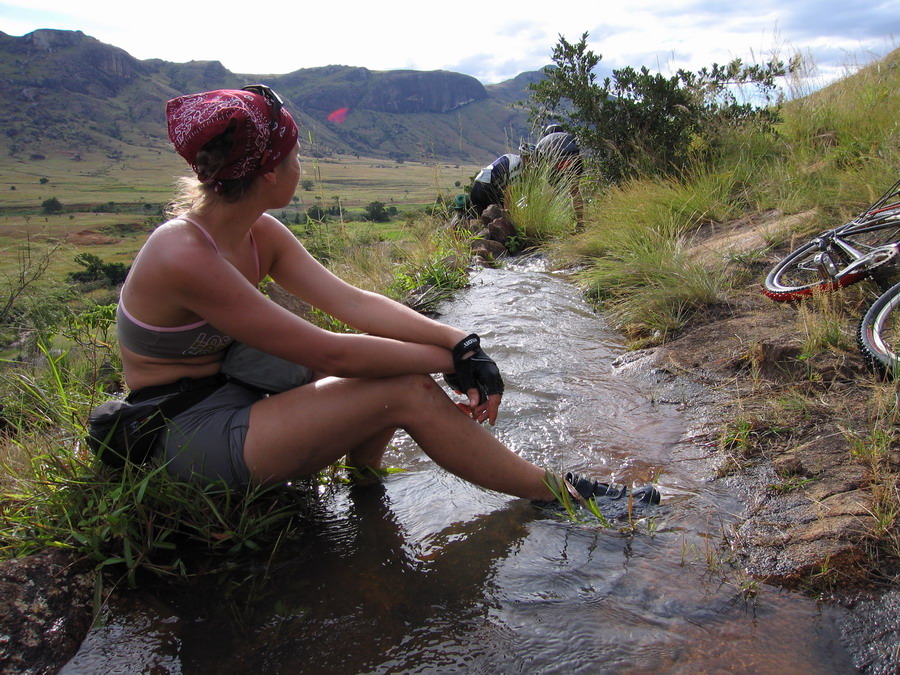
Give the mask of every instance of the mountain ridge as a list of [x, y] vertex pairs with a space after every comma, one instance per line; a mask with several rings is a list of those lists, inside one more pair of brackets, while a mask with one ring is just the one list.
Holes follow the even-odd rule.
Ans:
[[[7, 155], [98, 150], [121, 153], [121, 144], [157, 149], [168, 145], [164, 116], [165, 101], [178, 95], [221, 88], [235, 88], [261, 81], [276, 89], [304, 128], [305, 154], [324, 157], [344, 154], [382, 158], [468, 162], [484, 162], [519, 145], [531, 135], [526, 112], [514, 104], [528, 97], [528, 84], [544, 77], [541, 72], [528, 72], [502, 83], [486, 86], [472, 76], [448, 71], [376, 70], [355, 66], [334, 65], [306, 68], [279, 75], [234, 74], [217, 61], [192, 61], [178, 64], [160, 59], [138, 60], [119, 47], [102, 43], [80, 31], [40, 29], [17, 38], [0, 32], [0, 113], [7, 122], [5, 136]], [[328, 121], [329, 113], [346, 108], [341, 122]]]

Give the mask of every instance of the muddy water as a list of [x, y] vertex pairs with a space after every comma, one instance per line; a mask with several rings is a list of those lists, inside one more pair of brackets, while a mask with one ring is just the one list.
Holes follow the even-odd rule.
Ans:
[[722, 559], [723, 536], [744, 508], [724, 485], [710, 483], [707, 451], [689, 442], [685, 400], [633, 380], [612, 364], [623, 352], [620, 341], [584, 303], [572, 286], [531, 260], [476, 274], [472, 286], [444, 309], [444, 320], [476, 330], [503, 370], [507, 384], [502, 417], [494, 431], [517, 452], [550, 468], [582, 471], [632, 483], [658, 478], [665, 506], [635, 534], [562, 521], [524, 501], [484, 492], [437, 469], [407, 438], [398, 437], [387, 463], [408, 469], [371, 488], [341, 488], [323, 502], [302, 537], [280, 545], [275, 554], [225, 578], [205, 579], [171, 590], [135, 593], [117, 600], [63, 673], [427, 673], [784, 672], [829, 673], [854, 671], [837, 635], [838, 611], [799, 595], [757, 584], [755, 598], [745, 597], [750, 583]]

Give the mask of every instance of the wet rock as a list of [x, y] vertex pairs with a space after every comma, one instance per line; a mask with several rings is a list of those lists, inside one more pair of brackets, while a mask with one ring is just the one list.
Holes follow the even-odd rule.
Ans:
[[504, 213], [500, 206], [495, 204], [491, 204], [481, 214], [482, 223], [486, 225], [495, 220], [502, 217]]
[[491, 222], [486, 229], [488, 237], [491, 241], [496, 241], [505, 245], [509, 237], [506, 230], [508, 229], [497, 223], [504, 223], [503, 219], [498, 219]]
[[843, 629], [845, 641], [856, 668], [868, 675], [892, 675], [900, 671], [900, 590], [890, 590], [879, 597], [867, 595], [856, 599], [849, 603], [849, 612], [844, 622]]
[[92, 598], [95, 576], [93, 567], [88, 561], [76, 561], [64, 551], [50, 550], [35, 555], [10, 560], [0, 564], [0, 671], [7, 673], [34, 674], [55, 673], [76, 653], [92, 623]]
[[479, 219], [469, 219], [464, 223], [456, 222], [454, 226], [462, 228], [474, 234], [475, 238], [472, 243], [472, 254], [483, 264], [492, 264], [496, 259], [508, 254], [506, 245], [509, 240], [517, 235], [518, 231], [508, 214], [498, 205], [492, 204], [483, 211]]
[[504, 242], [508, 239], [517, 235], [517, 229], [507, 216], [505, 215], [492, 221], [488, 226], [489, 231], [493, 240]]
[[481, 239], [474, 242], [472, 248], [473, 255], [485, 263], [492, 263], [497, 259], [506, 255], [507, 251], [506, 247], [502, 243], [491, 240]]
[[738, 528], [739, 557], [743, 557], [748, 573], [766, 582], [792, 587], [815, 580], [817, 585], [828, 586], [838, 579], [860, 578], [864, 571], [859, 563], [864, 557], [864, 547], [875, 522], [871, 515], [872, 497], [869, 491], [860, 489], [849, 492], [839, 492], [824, 500], [815, 500], [800, 491], [788, 495], [773, 497], [759, 507]]
[[795, 455], [785, 455], [787, 456], [777, 457], [773, 460], [773, 468], [779, 475], [786, 478], [794, 476], [806, 476], [810, 475], [804, 468], [801, 459]]

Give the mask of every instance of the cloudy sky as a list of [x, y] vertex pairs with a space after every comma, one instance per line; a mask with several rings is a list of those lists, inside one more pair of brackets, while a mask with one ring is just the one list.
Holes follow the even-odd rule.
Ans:
[[553, 0], [487, 0], [483, 2], [430, 4], [417, 0], [331, 0], [319, 1], [207, 2], [150, 0], [137, 4], [120, 0], [25, 0], [0, 4], [0, 31], [18, 37], [39, 28], [74, 29], [123, 49], [139, 59], [159, 58], [174, 62], [217, 60], [234, 73], [281, 74], [308, 67], [336, 64], [366, 67], [375, 70], [406, 69], [426, 70], [443, 69], [471, 75], [489, 85], [547, 65], [560, 35], [575, 43], [587, 31], [590, 50], [602, 56], [601, 67], [608, 69], [642, 65], [669, 75], [679, 68], [694, 70], [738, 57], [751, 61], [764, 61], [775, 56], [786, 59], [799, 51], [813, 64], [812, 85], [821, 85], [838, 78], [900, 46], [900, 0], [762, 0], [734, 3], [717, 0]]

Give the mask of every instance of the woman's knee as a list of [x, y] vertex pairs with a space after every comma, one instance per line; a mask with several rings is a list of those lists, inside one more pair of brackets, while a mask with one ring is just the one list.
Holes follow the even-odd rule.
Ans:
[[392, 385], [401, 391], [412, 395], [414, 399], [419, 399], [423, 396], [432, 396], [443, 393], [442, 389], [430, 375], [410, 374], [387, 378], [393, 380]]
[[412, 374], [386, 378], [386, 385], [391, 389], [390, 396], [391, 400], [410, 409], [414, 412], [420, 412], [423, 408], [433, 404], [440, 404], [447, 398], [445, 393], [439, 384], [429, 375]]

